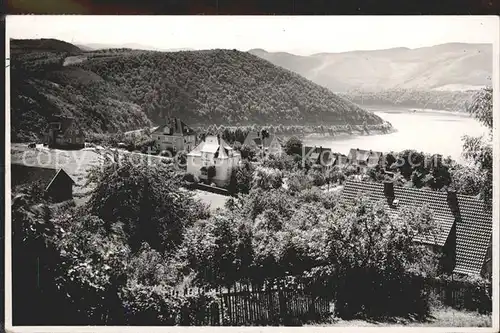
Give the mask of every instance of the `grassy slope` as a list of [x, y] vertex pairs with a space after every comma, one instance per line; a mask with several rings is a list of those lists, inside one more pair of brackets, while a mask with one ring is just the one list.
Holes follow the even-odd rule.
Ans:
[[317, 124], [382, 124], [382, 119], [337, 96], [329, 91], [289, 71], [283, 69], [248, 53], [230, 50], [171, 52], [138, 51], [123, 49], [85, 52], [70, 44], [52, 40], [43, 42], [33, 41], [13, 41], [11, 58], [11, 110], [12, 138], [13, 142], [39, 139], [49, 115], [59, 113], [76, 117], [83, 128], [95, 132], [125, 131], [162, 122], [167, 115], [179, 116], [192, 125], [203, 124], [245, 125], [250, 124], [296, 124], [300, 125]]

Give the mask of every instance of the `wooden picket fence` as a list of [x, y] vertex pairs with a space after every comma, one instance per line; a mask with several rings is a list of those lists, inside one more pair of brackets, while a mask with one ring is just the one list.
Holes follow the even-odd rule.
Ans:
[[[231, 291], [227, 289], [217, 294], [219, 302], [210, 304], [205, 309], [197, 309], [194, 319], [186, 313], [184, 321], [185, 325], [230, 326], [275, 325], [299, 325], [305, 322], [318, 321], [331, 314], [330, 301], [326, 296], [318, 295], [296, 288], [274, 288], [265, 290], [257, 289], [236, 290]], [[190, 290], [185, 294], [200, 293], [205, 292]]]
[[479, 288], [476, 286], [457, 281], [446, 281], [434, 280], [429, 282], [430, 287], [431, 287], [443, 304], [458, 309], [464, 309], [472, 311], [478, 311], [484, 313], [488, 313], [492, 311], [491, 288], [491, 284], [490, 284], [484, 288]]
[[[332, 314], [334, 301], [333, 296], [328, 297], [328, 290], [315, 291], [307, 290], [299, 286], [285, 288], [274, 285], [262, 287], [233, 286], [229, 288], [220, 289], [216, 293], [218, 302], [209, 304], [203, 309], [196, 309], [194, 316], [196, 317], [185, 321], [185, 325], [222, 326], [282, 325], [300, 325], [307, 322], [315, 322], [320, 321]], [[459, 309], [464, 309], [486, 313], [490, 313], [492, 308], [491, 295], [491, 284], [484, 288], [457, 281], [446, 281], [426, 278], [424, 282], [429, 292], [434, 292], [443, 304]], [[189, 290], [186, 294], [204, 294], [205, 290]]]
[[262, 325], [285, 324], [293, 325], [308, 321], [318, 320], [330, 314], [330, 303], [326, 297], [314, 295], [297, 289], [273, 289], [275, 290], [255, 291], [242, 291], [222, 294], [223, 321], [224, 325], [238, 326], [243, 325]]

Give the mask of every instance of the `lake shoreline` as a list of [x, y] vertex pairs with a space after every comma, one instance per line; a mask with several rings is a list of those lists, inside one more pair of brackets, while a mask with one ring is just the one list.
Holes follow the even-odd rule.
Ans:
[[338, 139], [347, 139], [356, 137], [371, 136], [391, 134], [399, 131], [393, 127], [388, 130], [381, 130], [359, 131], [353, 131], [350, 133], [341, 132], [333, 133], [317, 132], [313, 133], [309, 133], [303, 136], [303, 139], [307, 140], [308, 139], [319, 139], [326, 138], [335, 140]]
[[463, 146], [462, 135], [481, 136], [487, 129], [471, 117], [446, 111], [434, 110], [427, 110], [415, 111], [407, 109], [383, 109], [368, 109], [392, 125], [392, 129], [386, 133], [382, 131], [369, 131], [369, 135], [358, 131], [352, 131], [352, 135], [344, 134], [331, 136], [326, 133], [315, 134], [307, 133], [303, 137], [304, 144], [308, 146], [320, 146], [331, 149], [336, 152], [347, 154], [353, 148], [385, 152], [395, 151], [396, 152], [411, 149], [429, 154], [440, 154], [444, 156], [451, 156], [456, 162], [465, 163], [462, 156]]

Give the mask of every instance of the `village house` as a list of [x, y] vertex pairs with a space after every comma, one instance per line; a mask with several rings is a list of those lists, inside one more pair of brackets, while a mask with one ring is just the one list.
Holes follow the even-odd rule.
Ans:
[[332, 152], [331, 148], [316, 147], [304, 146], [304, 152], [303, 156], [313, 165], [320, 165], [326, 168], [331, 167], [335, 161], [334, 159], [335, 157]]
[[43, 190], [43, 194], [45, 198], [53, 202], [61, 202], [73, 199], [73, 186], [75, 183], [73, 179], [61, 168], [30, 166], [22, 164], [12, 163], [11, 166], [11, 187], [13, 191], [20, 186], [23, 186], [35, 183], [39, 183]]
[[339, 153], [332, 152], [331, 148], [325, 148], [321, 146], [320, 147], [314, 146], [315, 147], [304, 146], [304, 157], [313, 165], [322, 165], [325, 169], [329, 169], [336, 165], [341, 166], [347, 164], [347, 156]]
[[73, 118], [60, 116], [54, 116], [49, 119], [49, 125], [46, 133], [44, 142], [49, 148], [62, 149], [81, 149], [85, 147], [85, 138], [84, 131], [78, 127]]
[[219, 136], [207, 136], [204, 140], [190, 152], [187, 155], [187, 172], [192, 174], [205, 181], [210, 183], [214, 182], [217, 186], [222, 187], [226, 186], [229, 182], [232, 168], [238, 166], [242, 156], [237, 152]]
[[367, 170], [368, 168], [377, 166], [382, 164], [384, 156], [382, 152], [375, 151], [369, 150], [362, 150], [357, 148], [355, 149], [350, 149], [349, 153], [347, 156], [347, 162], [357, 167], [359, 171], [363, 172]]
[[254, 148], [261, 151], [265, 155], [271, 154], [276, 155], [280, 155], [283, 151], [283, 143], [281, 139], [275, 135], [271, 134], [266, 135], [258, 131], [252, 131], [247, 135], [243, 144]]
[[195, 131], [178, 118], [169, 118], [165, 124], [160, 126], [152, 133], [152, 137], [160, 151], [169, 150], [175, 154], [176, 152], [183, 151], [189, 152], [196, 146], [196, 135]]
[[490, 210], [486, 208], [482, 201], [472, 196], [457, 194], [453, 191], [443, 192], [394, 186], [392, 181], [381, 183], [347, 181], [342, 192], [342, 202], [351, 203], [361, 193], [366, 195], [371, 202], [383, 201], [389, 214], [395, 214], [403, 207], [414, 209], [426, 204], [432, 212], [435, 220], [439, 226], [439, 231], [435, 238], [421, 235], [416, 240], [444, 254], [440, 264], [443, 270], [447, 272], [462, 275], [478, 275], [491, 278], [492, 270], [492, 215]]

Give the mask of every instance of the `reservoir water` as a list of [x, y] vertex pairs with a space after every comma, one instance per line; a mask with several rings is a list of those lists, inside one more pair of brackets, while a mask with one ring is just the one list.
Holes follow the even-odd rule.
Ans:
[[431, 154], [438, 153], [445, 156], [449, 156], [458, 161], [464, 161], [461, 157], [462, 149], [462, 135], [478, 136], [487, 133], [487, 129], [476, 120], [465, 113], [460, 113], [437, 110], [414, 110], [402, 108], [385, 109], [370, 107], [363, 107], [373, 112], [385, 120], [389, 121], [397, 131], [391, 134], [371, 135], [367, 136], [306, 138], [303, 140], [305, 145], [311, 146], [315, 145], [331, 148], [335, 152], [347, 154], [351, 148], [356, 148], [386, 152], [393, 151], [397, 152], [407, 149], [413, 149]]

